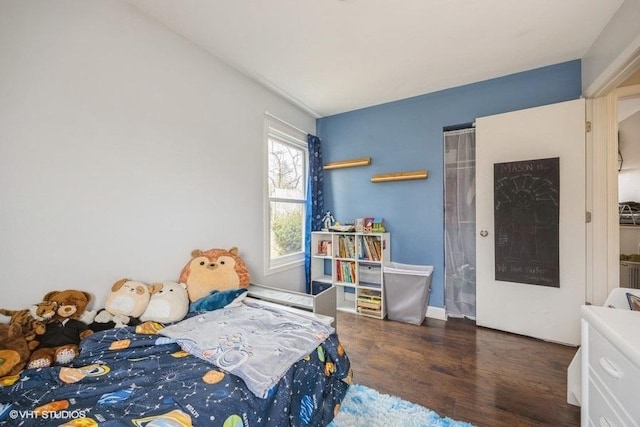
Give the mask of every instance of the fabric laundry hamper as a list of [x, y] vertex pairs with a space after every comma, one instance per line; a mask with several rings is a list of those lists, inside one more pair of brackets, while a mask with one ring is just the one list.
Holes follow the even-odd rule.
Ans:
[[389, 319], [419, 325], [424, 321], [426, 314], [430, 291], [431, 278], [433, 270], [433, 266], [428, 266], [404, 264], [391, 262], [383, 268], [384, 282], [385, 302]]

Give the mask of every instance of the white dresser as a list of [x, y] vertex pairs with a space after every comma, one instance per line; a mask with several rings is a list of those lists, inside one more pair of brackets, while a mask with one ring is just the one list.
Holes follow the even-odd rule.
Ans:
[[582, 320], [582, 390], [581, 425], [602, 427], [625, 426], [640, 426], [640, 312], [596, 306], [583, 306], [581, 310]]

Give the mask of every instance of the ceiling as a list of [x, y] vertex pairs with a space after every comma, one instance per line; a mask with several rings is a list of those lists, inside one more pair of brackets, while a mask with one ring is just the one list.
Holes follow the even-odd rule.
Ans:
[[570, 60], [581, 58], [624, 0], [262, 0], [127, 0], [132, 4], [233, 67], [283, 96], [317, 117], [326, 116], [445, 89]]

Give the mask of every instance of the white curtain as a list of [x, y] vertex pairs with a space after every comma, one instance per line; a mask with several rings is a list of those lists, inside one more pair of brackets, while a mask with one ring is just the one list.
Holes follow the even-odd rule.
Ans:
[[476, 241], [475, 208], [475, 128], [444, 132], [445, 164], [445, 308], [448, 316], [475, 319], [476, 313], [476, 282], [475, 278], [476, 266], [476, 252], [475, 245]]

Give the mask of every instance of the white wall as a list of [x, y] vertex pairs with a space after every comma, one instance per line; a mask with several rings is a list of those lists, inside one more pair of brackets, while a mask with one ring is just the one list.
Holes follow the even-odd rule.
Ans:
[[623, 164], [618, 176], [618, 186], [619, 202], [632, 201], [640, 202], [640, 111], [625, 119], [619, 123], [619, 148], [623, 158]]
[[620, 254], [640, 254], [640, 227], [634, 226], [620, 226]]
[[619, 61], [625, 62], [629, 57], [631, 52], [636, 52], [640, 47], [640, 27], [638, 23], [640, 19], [640, 0], [624, 0], [621, 6], [582, 58], [582, 84], [583, 92], [591, 96], [590, 90], [604, 83], [601, 79], [607, 79], [613, 77], [607, 73], [613, 68], [623, 65]]
[[263, 278], [263, 118], [266, 110], [304, 130], [315, 132], [315, 119], [235, 71], [121, 0], [56, 0], [3, 0], [0, 4], [0, 262], [3, 296], [0, 307], [20, 309], [40, 300], [50, 289], [86, 289], [96, 296], [94, 307], [101, 308], [112, 283], [125, 276], [146, 282], [176, 280], [192, 249], [238, 246], [255, 282], [302, 290], [303, 269]]

